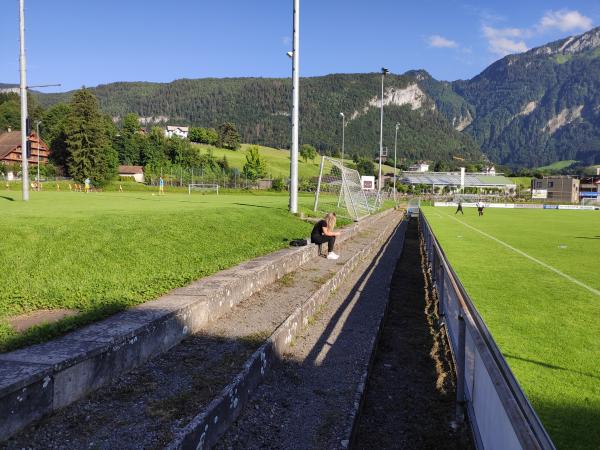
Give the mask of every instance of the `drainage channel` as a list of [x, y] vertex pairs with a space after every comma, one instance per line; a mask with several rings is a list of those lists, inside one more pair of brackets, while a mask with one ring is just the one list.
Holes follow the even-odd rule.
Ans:
[[136, 448], [162, 448], [172, 440], [175, 432], [183, 427], [205, 406], [211, 402], [241, 369], [248, 358], [297, 307], [330, 278], [354, 255], [367, 247], [382, 228], [398, 220], [398, 216], [394, 214], [384, 217], [368, 227], [354, 238], [340, 245], [341, 258], [337, 262], [320, 258], [314, 260], [239, 304], [226, 315], [204, 327], [202, 331], [191, 336], [165, 354], [118, 378], [84, 399], [25, 429], [4, 444], [5, 448]]
[[450, 352], [444, 333], [438, 322], [436, 293], [432, 288], [422, 244], [419, 237], [417, 219], [411, 219], [406, 234], [403, 253], [396, 268], [391, 286], [388, 306], [362, 402], [361, 412], [356, 422], [351, 447], [355, 449], [383, 449], [387, 448], [406, 449], [473, 449], [467, 424], [457, 428], [455, 421], [456, 405], [455, 379]]
[[257, 389], [244, 412], [215, 445], [216, 449], [263, 449], [267, 448], [320, 449], [342, 449], [348, 446], [363, 384], [387, 302], [392, 275], [402, 248], [406, 222], [403, 222], [374, 256], [363, 261], [303, 328], [261, 385]]

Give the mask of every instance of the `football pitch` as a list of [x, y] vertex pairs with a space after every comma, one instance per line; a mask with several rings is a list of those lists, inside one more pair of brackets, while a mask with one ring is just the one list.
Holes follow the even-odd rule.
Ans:
[[[308, 236], [312, 226], [287, 212], [288, 194], [254, 193], [214, 195], [168, 193], [160, 197], [150, 192], [112, 192], [98, 193], [52, 192], [32, 192], [29, 203], [20, 202], [20, 193], [13, 191], [1, 191], [0, 196], [0, 223], [4, 236], [0, 243], [0, 265], [2, 269], [0, 280], [0, 351], [45, 340], [128, 307], [156, 297], [172, 289], [236, 264], [287, 246], [289, 239]], [[8, 318], [35, 310], [60, 308], [75, 310], [78, 314], [53, 325], [35, 327], [22, 334], [16, 333], [8, 323]], [[300, 196], [300, 206], [307, 211], [314, 198], [310, 196]]]
[[506, 209], [486, 208], [484, 216], [478, 218], [476, 208], [465, 208], [464, 216], [454, 214], [455, 207], [424, 207], [424, 212], [449, 260], [486, 323], [507, 361], [558, 448], [581, 449], [599, 448], [600, 434], [600, 211], [587, 211]]

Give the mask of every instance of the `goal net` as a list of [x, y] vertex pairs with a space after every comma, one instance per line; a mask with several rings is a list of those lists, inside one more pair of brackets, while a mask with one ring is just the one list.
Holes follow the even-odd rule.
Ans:
[[193, 192], [210, 193], [214, 193], [219, 194], [219, 185], [217, 184], [189, 184], [188, 187], [188, 193], [190, 194]]
[[376, 209], [376, 200], [370, 202], [366, 193], [361, 184], [361, 178], [358, 172], [343, 165], [341, 161], [330, 157], [323, 156], [321, 162], [320, 170], [315, 197], [314, 211], [333, 212], [340, 216], [348, 217], [354, 220], [359, 220], [367, 216]]

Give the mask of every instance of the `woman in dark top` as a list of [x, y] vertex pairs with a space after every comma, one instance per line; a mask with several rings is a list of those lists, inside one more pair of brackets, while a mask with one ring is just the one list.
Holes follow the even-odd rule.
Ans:
[[325, 218], [316, 223], [311, 234], [311, 242], [320, 245], [324, 243], [328, 243], [328, 248], [327, 259], [331, 259], [335, 260], [339, 258], [339, 256], [333, 252], [336, 237], [342, 233], [333, 231], [336, 223], [336, 213], [327, 213]]

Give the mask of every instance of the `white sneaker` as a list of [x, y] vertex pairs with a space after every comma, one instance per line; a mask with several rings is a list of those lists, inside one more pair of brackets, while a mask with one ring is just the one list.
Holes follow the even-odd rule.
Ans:
[[335, 254], [334, 252], [330, 252], [327, 256], [327, 259], [336, 260], [339, 258], [339, 255]]

